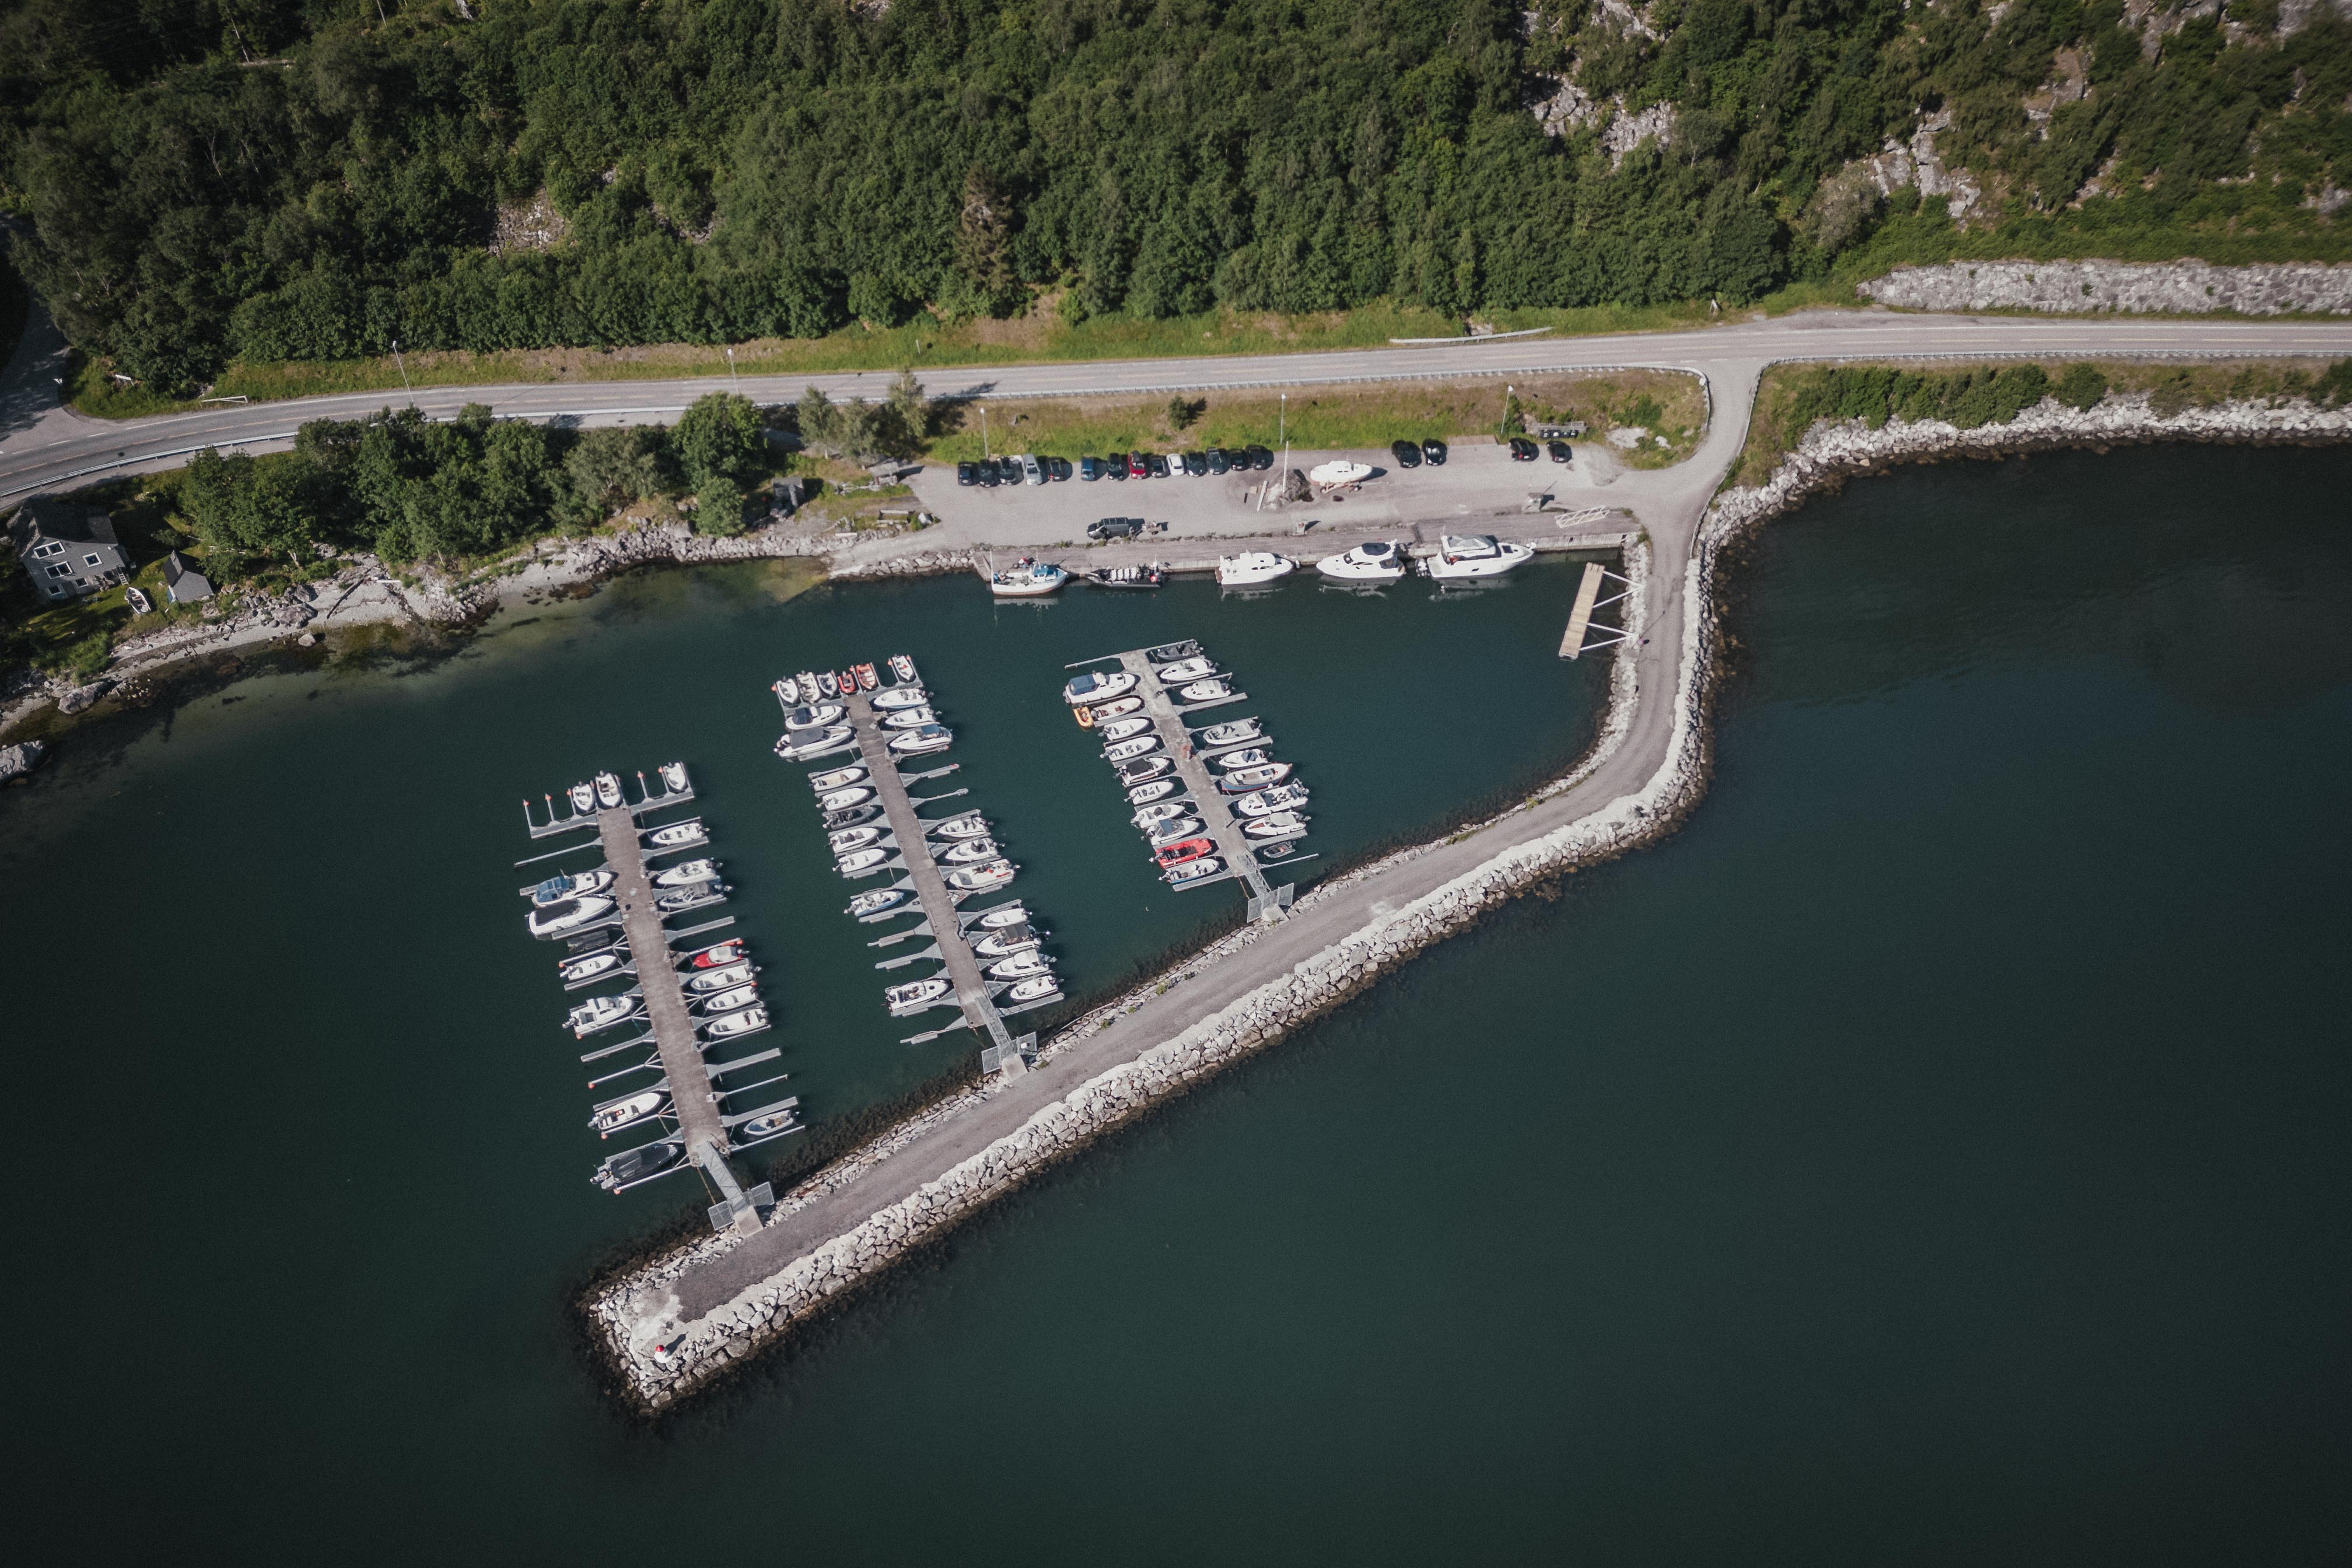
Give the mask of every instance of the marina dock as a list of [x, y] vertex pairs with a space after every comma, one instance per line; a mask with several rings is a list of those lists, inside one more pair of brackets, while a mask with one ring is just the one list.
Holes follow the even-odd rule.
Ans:
[[1204, 886], [1236, 877], [1247, 886], [1253, 914], [1279, 907], [1253, 851], [1230, 806], [1197, 751], [1180, 710], [1161, 687], [1145, 650], [1129, 650], [1117, 656], [1121, 668], [1137, 678], [1137, 695], [1140, 696], [1165, 752], [1176, 764], [1177, 772], [1195, 803], [1207, 835], [1213, 839], [1229, 870], [1192, 886]]

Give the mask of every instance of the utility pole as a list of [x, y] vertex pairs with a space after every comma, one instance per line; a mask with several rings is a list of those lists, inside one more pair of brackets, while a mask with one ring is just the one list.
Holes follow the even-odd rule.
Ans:
[[392, 346], [404, 383], [404, 388], [413, 405], [413, 386], [410, 383], [404, 369], [404, 361], [401, 355], [399, 340], [394, 340]]
[[740, 377], [737, 374], [734, 353], [731, 345], [726, 347], [725, 352], [730, 373], [730, 383], [736, 391], [740, 393]]
[[1515, 386], [1507, 384], [1506, 396], [1503, 406], [1501, 418], [1498, 422], [1498, 439], [1507, 439], [1507, 426], [1510, 410], [1515, 392]]
[[987, 413], [984, 405], [978, 405], [983, 425], [983, 459], [987, 460], [991, 456]]
[[1280, 404], [1280, 426], [1283, 458], [1282, 464], [1286, 486], [1290, 467], [1289, 451], [1286, 437], [1286, 392], [1279, 395]]

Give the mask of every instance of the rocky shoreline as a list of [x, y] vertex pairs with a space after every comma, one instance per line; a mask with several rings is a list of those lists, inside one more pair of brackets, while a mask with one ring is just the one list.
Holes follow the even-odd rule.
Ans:
[[2352, 266], [2305, 263], [2216, 266], [2190, 259], [2161, 264], [2085, 260], [1960, 262], [1899, 268], [1885, 276], [1859, 284], [1859, 292], [1881, 304], [1906, 310], [1939, 312], [2024, 310], [2046, 313], [2157, 313], [2193, 315], [2225, 311], [2255, 318], [2293, 314], [2352, 315]]

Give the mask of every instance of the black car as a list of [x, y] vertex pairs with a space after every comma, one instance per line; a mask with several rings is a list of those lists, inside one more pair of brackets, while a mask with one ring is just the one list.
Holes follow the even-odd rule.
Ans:
[[982, 458], [974, 465], [977, 484], [987, 487], [994, 487], [998, 482], [997, 466], [992, 458]]
[[1129, 477], [1129, 455], [1124, 451], [1113, 451], [1104, 460], [1104, 473], [1106, 477], [1122, 481]]
[[957, 464], [957, 483], [961, 486], [974, 486], [979, 482], [977, 466], [973, 461], [961, 461]]
[[[1148, 476], [1154, 479], [1170, 477], [1171, 470], [1170, 459], [1160, 453], [1139, 454], [1139, 460], [1144, 463]], [[1181, 458], [1177, 464], [1181, 468]]]
[[1230, 457], [1223, 448], [1210, 448], [1205, 456], [1209, 471], [1212, 475], [1222, 476], [1228, 473], [1233, 466]]
[[1434, 437], [1425, 440], [1422, 445], [1423, 457], [1430, 466], [1442, 466], [1445, 463], [1448, 454], [1446, 443]]
[[1270, 449], [1259, 445], [1252, 445], [1244, 449], [1249, 467], [1254, 469], [1264, 470], [1271, 467], [1275, 458]]
[[1530, 462], [1538, 460], [1538, 451], [1535, 442], [1524, 437], [1510, 437], [1508, 443], [1509, 454], [1512, 460]]
[[1391, 451], [1399, 468], [1408, 469], [1420, 466], [1422, 459], [1419, 448], [1412, 442], [1401, 439], [1391, 442]]
[[1072, 464], [1066, 459], [1056, 458], [1040, 459], [1046, 465], [1049, 479], [1055, 481], [1066, 481], [1071, 479], [1074, 471]]
[[1547, 443], [1546, 451], [1552, 462], [1565, 464], [1571, 462], [1571, 453], [1570, 446], [1566, 441], [1554, 439]]
[[1131, 517], [1105, 517], [1087, 526], [1087, 533], [1089, 540], [1099, 541], [1137, 537], [1145, 531], [1145, 519]]
[[1206, 454], [1197, 450], [1184, 455], [1181, 460], [1184, 472], [1191, 477], [1205, 477], [1211, 470]]

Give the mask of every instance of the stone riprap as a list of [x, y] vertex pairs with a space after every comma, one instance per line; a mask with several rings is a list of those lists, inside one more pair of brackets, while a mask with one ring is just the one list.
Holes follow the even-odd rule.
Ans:
[[2053, 313], [2100, 312], [2193, 314], [2225, 311], [2260, 317], [2296, 314], [2352, 315], [2352, 265], [2267, 264], [2225, 267], [2190, 260], [2146, 264], [2091, 260], [1959, 262], [1902, 268], [1859, 286], [1860, 292], [1885, 306], [1922, 311], [1963, 311], [2015, 309]]

